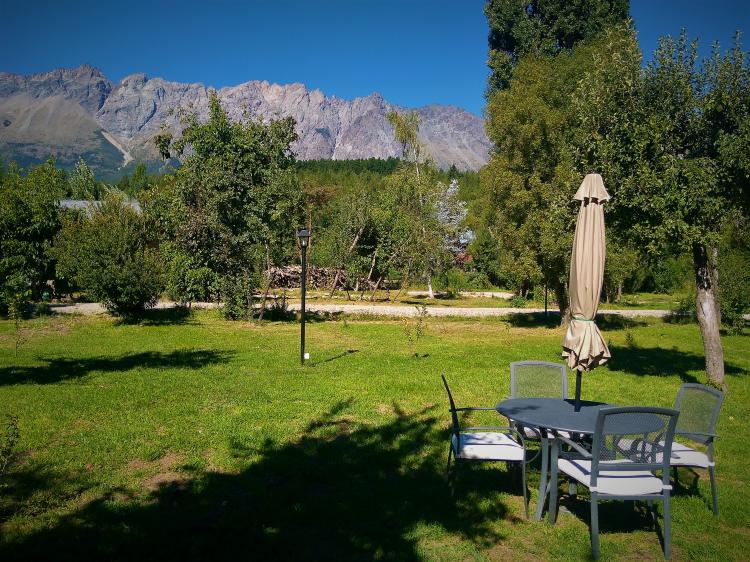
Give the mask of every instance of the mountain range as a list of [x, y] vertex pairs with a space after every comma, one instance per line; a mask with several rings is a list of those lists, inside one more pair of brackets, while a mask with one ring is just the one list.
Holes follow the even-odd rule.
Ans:
[[[210, 88], [199, 83], [182, 83], [147, 77], [143, 73], [128, 75], [116, 85], [95, 67], [84, 65], [71, 69], [59, 69], [27, 76], [0, 72], [0, 156], [5, 162], [15, 160], [22, 166], [42, 161], [54, 154], [60, 166], [70, 168], [82, 156], [101, 178], [117, 178], [140, 162], [146, 163], [152, 171], [162, 165], [152, 140], [164, 124], [173, 131], [179, 128], [179, 110], [194, 110], [202, 117], [207, 117]], [[334, 159], [385, 158], [399, 155], [400, 150], [386, 116], [388, 112], [407, 110], [387, 101], [378, 93], [350, 100], [325, 95], [319, 90], [310, 90], [302, 84], [277, 85], [262, 81], [252, 81], [216, 90], [219, 98], [232, 119], [240, 119], [244, 115], [265, 119], [291, 116], [296, 120], [299, 139], [292, 148], [299, 159]], [[487, 161], [491, 145], [485, 134], [482, 118], [454, 106], [432, 104], [416, 109], [421, 119], [419, 135], [426, 151], [437, 165], [443, 168], [453, 165], [462, 170], [476, 170]]]

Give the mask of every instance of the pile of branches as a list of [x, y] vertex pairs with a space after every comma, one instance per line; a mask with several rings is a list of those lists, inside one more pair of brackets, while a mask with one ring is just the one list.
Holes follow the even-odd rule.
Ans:
[[[271, 267], [268, 272], [271, 281], [270, 285], [274, 288], [299, 288], [301, 285], [301, 265], [290, 265], [281, 267]], [[317, 289], [323, 289], [330, 288], [336, 275], [337, 269], [312, 266], [307, 266], [307, 287]], [[340, 280], [337, 283], [337, 288], [343, 288], [346, 275], [339, 275]]]
[[[355, 288], [347, 284], [352, 282], [348, 277], [345, 270], [341, 269], [312, 266], [307, 266], [307, 288], [322, 290], [333, 290], [334, 279], [336, 283], [335, 290], [372, 290], [375, 283], [370, 280], [360, 279]], [[286, 289], [299, 288], [301, 284], [301, 265], [289, 265], [281, 267], [272, 267], [267, 271], [270, 278], [270, 287], [277, 289]]]

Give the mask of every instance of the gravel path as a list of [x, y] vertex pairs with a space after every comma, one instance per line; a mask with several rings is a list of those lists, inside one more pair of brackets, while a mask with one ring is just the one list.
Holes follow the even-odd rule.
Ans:
[[[306, 309], [311, 312], [355, 314], [362, 314], [392, 317], [411, 317], [417, 314], [416, 306], [396, 305], [362, 304], [324, 304], [308, 303]], [[544, 309], [536, 308], [482, 308], [435, 306], [427, 306], [428, 316], [441, 317], [498, 317], [519, 314], [534, 314], [543, 313]], [[54, 304], [50, 307], [56, 312], [89, 315], [106, 313], [104, 309], [99, 303], [79, 303], [75, 304]], [[629, 309], [627, 310], [610, 310], [600, 311], [600, 314], [615, 315], [627, 317], [666, 317], [671, 311], [661, 310], [647, 310]], [[217, 303], [193, 303], [193, 308], [217, 308]], [[174, 307], [175, 303], [167, 301], [160, 301], [156, 307], [161, 309]], [[300, 304], [292, 304], [288, 307], [294, 311], [299, 310]], [[558, 311], [549, 310], [553, 315]], [[746, 315], [746, 319], [750, 319], [750, 315]]]

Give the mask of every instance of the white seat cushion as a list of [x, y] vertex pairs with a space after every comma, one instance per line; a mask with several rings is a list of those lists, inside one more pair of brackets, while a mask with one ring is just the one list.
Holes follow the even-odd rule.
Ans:
[[710, 462], [706, 454], [683, 444], [673, 441], [670, 462], [671, 466], [687, 466], [703, 468], [707, 468], [710, 466]]
[[[538, 431], [524, 425], [522, 429], [525, 438], [532, 439], [540, 439], [540, 435]], [[562, 431], [555, 432], [564, 438], [571, 439], [570, 432]]]
[[460, 433], [460, 443], [456, 443], [456, 434], [452, 435], [452, 444], [457, 457], [462, 459], [483, 460], [516, 461], [524, 460], [524, 448], [514, 441], [506, 434], [495, 432]]
[[[609, 495], [635, 495], [658, 494], [662, 493], [662, 479], [658, 478], [648, 471], [608, 471], [600, 469], [596, 487], [597, 492]], [[590, 488], [591, 466], [591, 460], [578, 460], [558, 459], [559, 470]], [[600, 463], [600, 467], [604, 466], [606, 463]]]

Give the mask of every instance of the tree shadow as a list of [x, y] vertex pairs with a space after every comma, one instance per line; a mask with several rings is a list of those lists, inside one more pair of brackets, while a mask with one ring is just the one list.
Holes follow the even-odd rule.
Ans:
[[344, 351], [330, 357], [313, 362], [309, 362], [310, 366], [315, 366], [323, 364], [334, 361], [355, 353], [360, 351], [357, 349], [349, 349]]
[[[47, 525], [23, 536], [8, 537], [0, 546], [2, 560], [28, 559], [202, 560], [211, 559], [292, 560], [415, 560], [423, 558], [415, 531], [425, 527], [437, 527], [480, 545], [493, 545], [505, 538], [496, 530], [495, 521], [505, 518], [513, 519], [498, 492], [519, 493], [517, 480], [500, 468], [464, 468], [471, 478], [463, 481], [461, 499], [452, 502], [443, 474], [444, 454], [426, 454], [430, 443], [447, 443], [447, 432], [430, 413], [431, 407], [410, 415], [393, 406], [395, 414], [387, 423], [375, 426], [357, 423], [346, 413], [353, 400], [341, 401], [326, 413], [309, 423], [297, 440], [289, 442], [229, 440], [231, 453], [240, 460], [259, 459], [239, 473], [189, 470], [136, 498], [120, 497], [122, 490], [112, 490]], [[44, 474], [33, 484], [44, 488]], [[522, 513], [521, 500], [516, 511]]]
[[[560, 314], [558, 310], [549, 310], [547, 314], [540, 312], [517, 313], [505, 315], [504, 320], [514, 327], [525, 328], [549, 328], [554, 329], [560, 327]], [[636, 318], [632, 318], [619, 315], [601, 313], [596, 316], [596, 324], [602, 330], [615, 330], [633, 328], [647, 325], [646, 321]]]
[[150, 351], [113, 357], [99, 357], [78, 359], [58, 358], [39, 358], [47, 364], [36, 366], [20, 366], [0, 367], [0, 386], [18, 384], [47, 384], [81, 378], [93, 371], [122, 372], [138, 368], [168, 368], [199, 369], [211, 364], [226, 363], [231, 359], [232, 353], [209, 350], [176, 350], [168, 353]]
[[[642, 376], [667, 376], [678, 375], [683, 382], [695, 383], [700, 382], [691, 372], [701, 372], [705, 370], [705, 360], [703, 356], [680, 350], [675, 347], [671, 348], [628, 346], [623, 347], [610, 345], [610, 349], [612, 356], [607, 365], [609, 369]], [[725, 363], [725, 372], [730, 375], [747, 374], [744, 370], [730, 363]]]
[[193, 309], [186, 306], [174, 306], [169, 308], [149, 309], [142, 312], [138, 317], [123, 319], [120, 322], [124, 324], [134, 324], [147, 326], [179, 325], [193, 323], [194, 318]]

